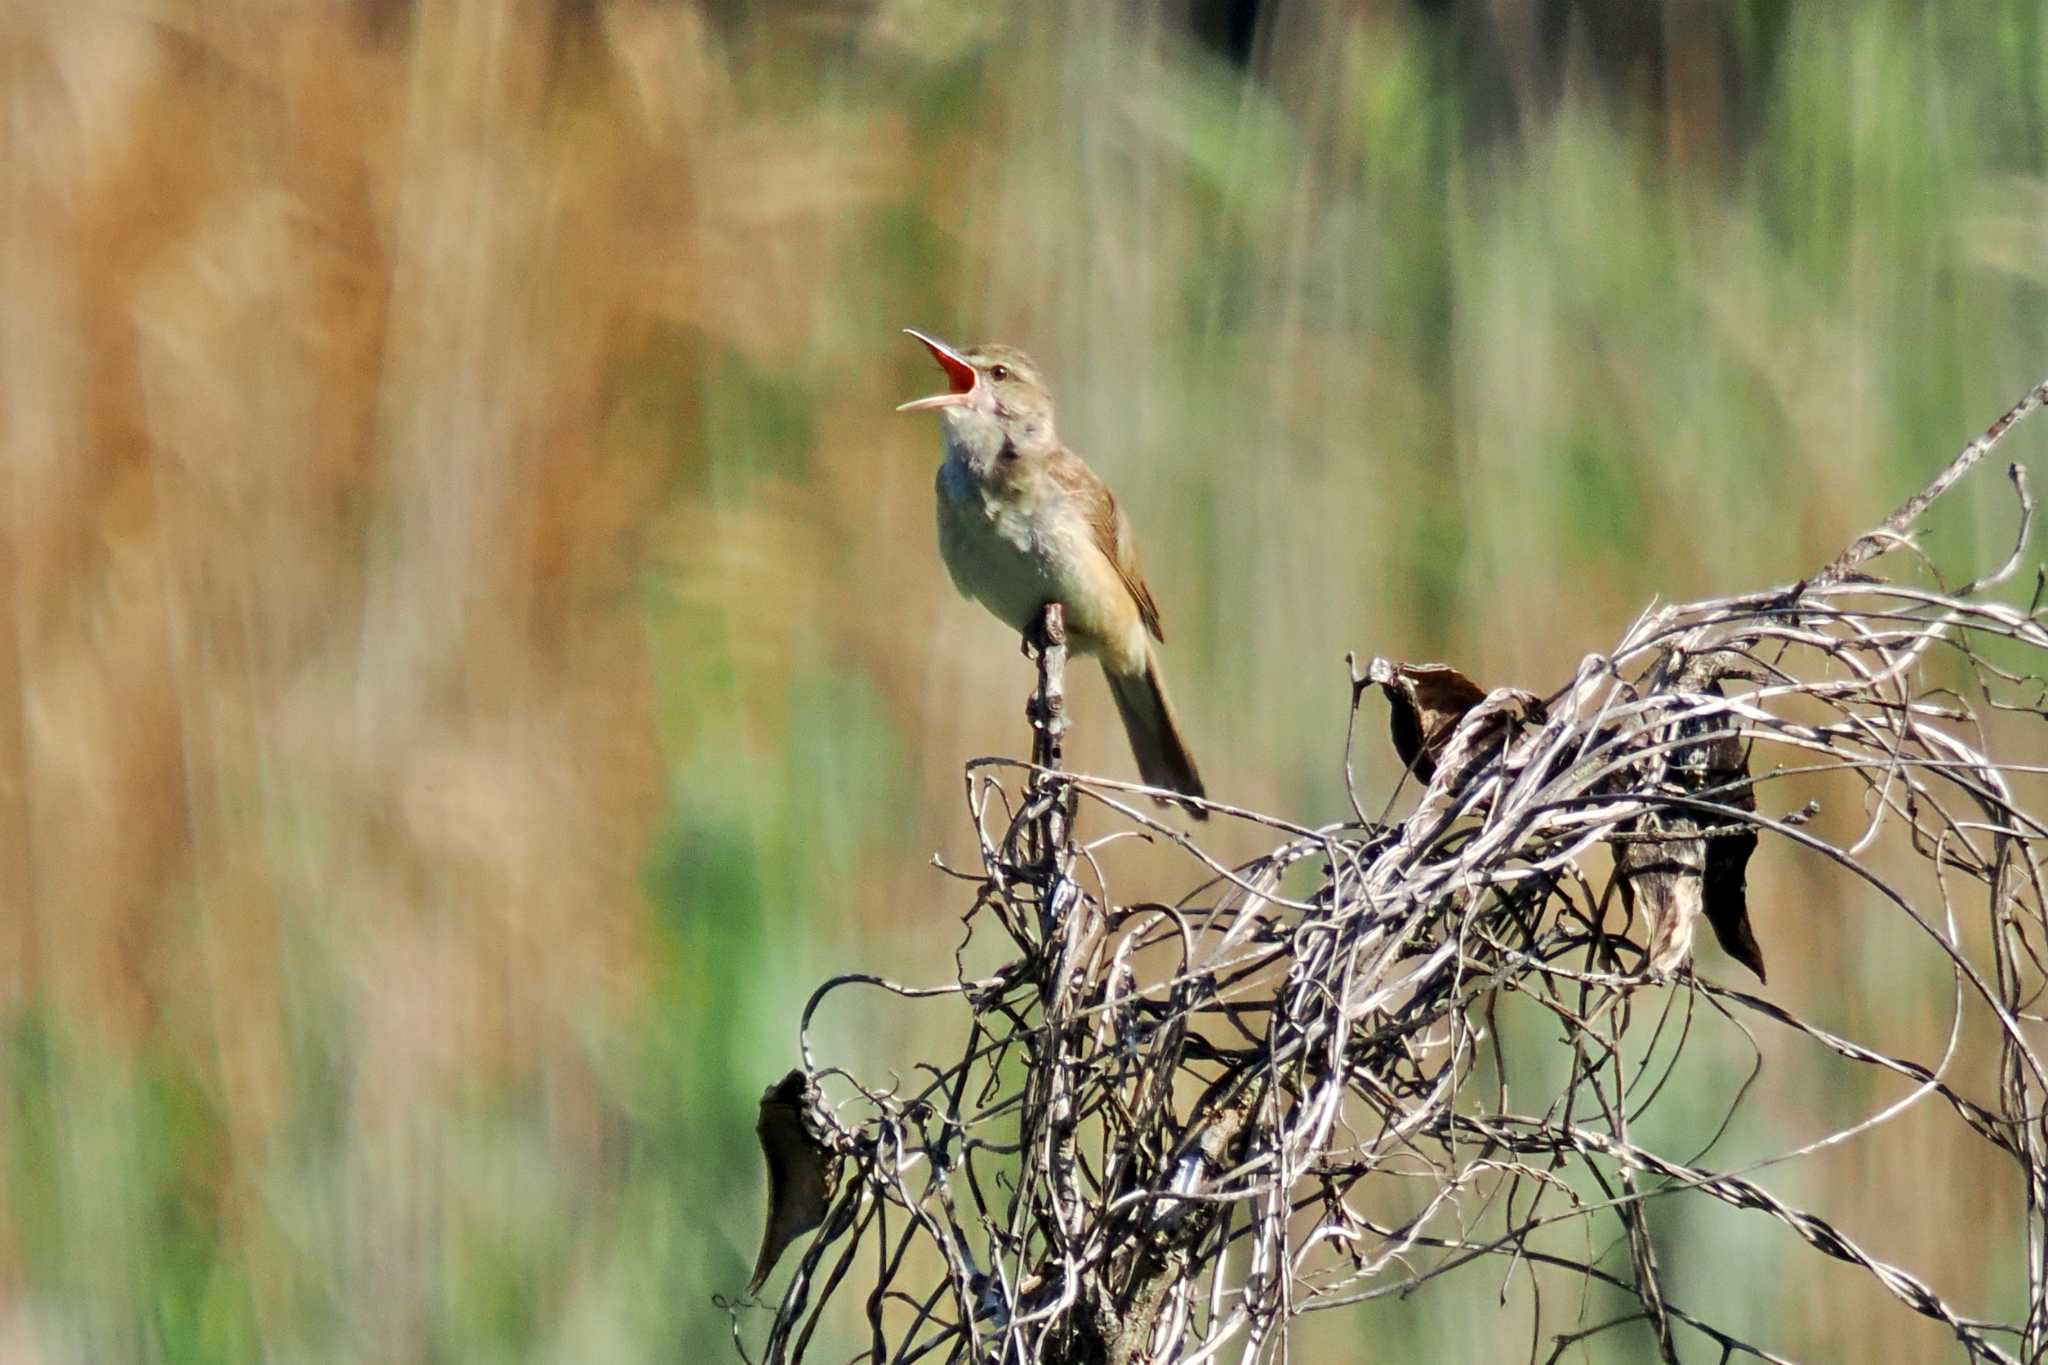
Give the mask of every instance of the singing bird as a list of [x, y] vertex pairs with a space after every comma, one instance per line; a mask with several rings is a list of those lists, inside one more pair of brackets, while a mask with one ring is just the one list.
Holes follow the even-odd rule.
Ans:
[[[945, 454], [936, 481], [940, 548], [955, 586], [1006, 624], [1028, 636], [1048, 602], [1061, 603], [1072, 649], [1099, 657], [1145, 783], [1198, 799], [1206, 793], [1162, 680], [1158, 648], [1164, 641], [1157, 605], [1144, 581], [1130, 523], [1106, 485], [1056, 434], [1052, 398], [1034, 363], [1019, 350], [991, 343], [962, 350], [916, 330], [905, 329], [929, 350], [947, 376], [948, 391], [900, 405], [898, 411], [937, 411], [942, 418]], [[1196, 818], [1207, 818], [1200, 806], [1187, 806]]]

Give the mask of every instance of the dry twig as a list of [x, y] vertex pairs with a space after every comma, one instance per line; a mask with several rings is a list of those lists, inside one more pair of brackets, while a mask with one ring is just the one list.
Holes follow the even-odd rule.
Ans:
[[[2009, 470], [2022, 531], [2002, 567], [1958, 589], [1930, 589], [1868, 578], [1860, 566], [1907, 541], [1923, 512], [2047, 395], [2045, 384], [1971, 445], [1917, 497], [1809, 580], [1789, 588], [1654, 610], [1546, 698], [1466, 687], [1452, 731], [1431, 719], [1417, 807], [1401, 821], [1306, 827], [1214, 803], [1209, 809], [1268, 827], [1278, 842], [1263, 858], [1228, 867], [1130, 799], [1146, 790], [1062, 771], [1062, 636], [1054, 607], [1040, 641], [1032, 764], [985, 758], [969, 765], [969, 804], [984, 858], [969, 933], [1003, 935], [1007, 963], [990, 977], [916, 990], [864, 974], [826, 982], [806, 1012], [805, 1073], [839, 1101], [828, 1119], [847, 1174], [775, 1309], [762, 1347], [769, 1362], [801, 1358], [834, 1298], [859, 1299], [872, 1361], [1104, 1362], [1274, 1359], [1300, 1314], [1418, 1288], [1484, 1258], [1627, 1291], [1637, 1312], [1558, 1324], [1531, 1356], [1553, 1359], [1587, 1336], [1641, 1321], [1665, 1360], [1691, 1335], [1726, 1357], [1782, 1358], [1704, 1319], [1661, 1274], [1644, 1212], [1650, 1201], [1706, 1197], [1778, 1222], [1801, 1244], [1863, 1271], [1902, 1308], [1943, 1323], [1973, 1360], [2036, 1361], [2048, 1354], [2048, 1072], [2027, 1028], [2044, 986], [2042, 853], [2048, 822], [2015, 794], [2016, 775], [2045, 769], [1999, 757], [2016, 724], [2043, 717], [2048, 634], [2038, 599], [2023, 609], [1995, 595], [2021, 568], [2033, 507], [2022, 470]], [[1630, 1135], [1691, 1042], [1694, 1018], [1751, 1017], [1915, 1084], [1906, 1099], [1791, 1156], [1856, 1137], [1911, 1105], [1935, 1099], [2024, 1175], [2025, 1316], [2005, 1323], [1977, 1319], [1744, 1173], [1708, 1165], [1714, 1134], [1682, 1160], [1651, 1151]], [[1761, 857], [1822, 857], [1943, 954], [1963, 1013], [1982, 1013], [1999, 1036], [1995, 1101], [1952, 1073], [1956, 1037], [1935, 1060], [1897, 1058], [1808, 1024], [1788, 1007], [1698, 980], [1687, 965], [1698, 914], [1760, 975], [1763, 961], [1739, 900], [1749, 847]], [[918, 1083], [883, 1090], [816, 1060], [808, 1022], [820, 999], [854, 984], [961, 1002], [968, 1017], [953, 1060], [918, 1063]], [[1074, 832], [1078, 806], [1184, 849], [1196, 887], [1173, 904], [1114, 905]], [[1511, 1103], [1498, 1014], [1510, 997], [1548, 1012], [1571, 1064], [1554, 1092]], [[1821, 838], [1780, 783], [1864, 793], [1867, 820], [1847, 839]], [[1684, 1031], [1657, 1038], [1655, 1071], [1630, 1071], [1621, 1042], [1645, 1000], [1669, 1005]], [[1865, 855], [1881, 844], [1913, 855], [1915, 873], [1883, 872]], [[1283, 875], [1303, 863], [1321, 871], [1312, 894], [1283, 896]], [[1555, 1229], [1604, 1219], [1614, 1241], [1556, 1239]], [[1353, 686], [1407, 676], [1379, 662]]]

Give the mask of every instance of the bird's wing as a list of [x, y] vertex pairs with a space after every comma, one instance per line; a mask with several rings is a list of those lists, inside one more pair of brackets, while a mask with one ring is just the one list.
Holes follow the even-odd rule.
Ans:
[[1108, 487], [1079, 457], [1062, 450], [1062, 457], [1051, 462], [1051, 474], [1065, 489], [1084, 500], [1093, 541], [1111, 563], [1134, 600], [1144, 625], [1154, 638], [1165, 643], [1158, 607], [1144, 580], [1132, 526]]

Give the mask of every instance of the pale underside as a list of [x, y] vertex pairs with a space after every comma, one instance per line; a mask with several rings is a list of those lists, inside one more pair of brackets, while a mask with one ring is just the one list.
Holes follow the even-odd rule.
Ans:
[[[1030, 489], [999, 503], [962, 459], [948, 458], [936, 477], [940, 549], [956, 587], [1021, 634], [1027, 632], [1047, 602], [1062, 603], [1070, 642], [1078, 652], [1099, 654], [1113, 673], [1142, 672], [1149, 653], [1146, 621], [1124, 571], [1105, 553], [1081, 502], [1054, 489]], [[1128, 539], [1120, 513], [1115, 513], [1115, 529]]]

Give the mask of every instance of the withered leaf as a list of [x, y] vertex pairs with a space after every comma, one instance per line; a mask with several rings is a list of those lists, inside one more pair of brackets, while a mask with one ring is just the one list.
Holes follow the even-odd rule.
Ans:
[[[1762, 984], [1767, 982], [1764, 960], [1750, 923], [1746, 892], [1746, 867], [1760, 839], [1754, 826], [1748, 825], [1706, 840], [1703, 886], [1704, 911], [1723, 950], [1750, 970]], [[1731, 726], [1725, 726], [1708, 745], [1702, 787], [1712, 800], [1750, 814], [1756, 810], [1757, 803], [1743, 744]], [[1709, 689], [1717, 696], [1721, 691], [1717, 682]]]
[[1707, 841], [1698, 835], [1698, 824], [1688, 817], [1651, 812], [1623, 827], [1630, 838], [1618, 845], [1616, 870], [1624, 906], [1630, 914], [1642, 913], [1648, 936], [1648, 970], [1660, 974], [1670, 973], [1690, 957], [1696, 923], [1702, 910]]
[[1391, 740], [1398, 756], [1425, 783], [1432, 779], [1442, 752], [1464, 715], [1486, 698], [1486, 691], [1452, 667], [1440, 663], [1418, 664], [1393, 663], [1377, 656], [1368, 664], [1367, 681], [1379, 685], [1389, 699]]
[[763, 1236], [748, 1294], [757, 1293], [790, 1243], [822, 1222], [840, 1180], [840, 1158], [827, 1139], [827, 1127], [821, 1113], [821, 1097], [815, 1084], [801, 1069], [794, 1069], [762, 1094], [756, 1130], [768, 1168], [768, 1207]]
[[1543, 699], [1521, 688], [1502, 687], [1493, 689], [1454, 724], [1437, 753], [1437, 770], [1445, 775], [1445, 785], [1453, 789], [1470, 779], [1476, 769], [1500, 755], [1528, 723], [1542, 723], [1547, 717]]
[[[1616, 873], [1626, 908], [1643, 913], [1649, 936], [1648, 969], [1658, 973], [1670, 972], [1690, 957], [1697, 918], [1704, 913], [1722, 948], [1764, 982], [1767, 978], [1763, 956], [1751, 928], [1746, 895], [1746, 866], [1759, 840], [1755, 829], [1680, 808], [1653, 811], [1623, 827], [1624, 838], [1617, 841]], [[1662, 769], [1663, 786], [1747, 813], [1757, 808], [1743, 744], [1729, 713], [1690, 717], [1678, 723], [1675, 738], [1692, 741], [1674, 749]], [[1679, 683], [1685, 690], [1714, 697], [1724, 696], [1715, 655], [1702, 655], [1688, 662]]]
[[1761, 984], [1767, 982], [1764, 959], [1752, 929], [1746, 897], [1746, 865], [1759, 840], [1756, 831], [1752, 828], [1708, 841], [1704, 885], [1705, 913], [1723, 950], [1754, 973]]

